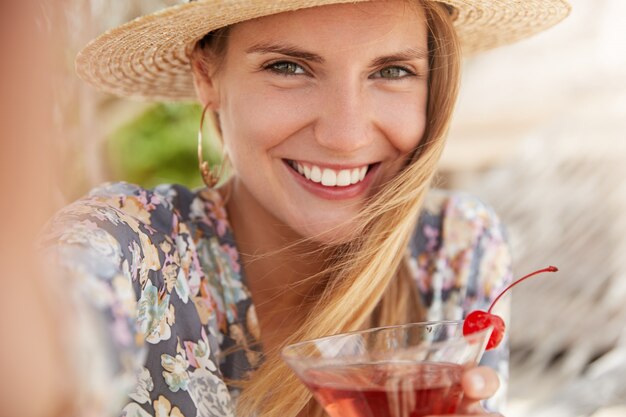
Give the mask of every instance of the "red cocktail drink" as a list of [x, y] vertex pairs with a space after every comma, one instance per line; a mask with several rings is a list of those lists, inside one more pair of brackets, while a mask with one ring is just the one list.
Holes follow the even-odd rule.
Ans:
[[289, 346], [282, 351], [283, 357], [331, 417], [422, 417], [432, 415], [454, 414], [462, 400], [461, 376], [465, 367], [476, 364], [482, 356], [492, 328], [467, 336], [462, 335], [463, 322], [419, 323], [373, 329], [326, 337]]
[[336, 366], [308, 370], [303, 376], [303, 380], [326, 411], [332, 417], [361, 417], [365, 416], [388, 417], [421, 417], [432, 415], [455, 413], [462, 397], [462, 391], [460, 381], [463, 369], [460, 365], [441, 363], [377, 363], [371, 364]]

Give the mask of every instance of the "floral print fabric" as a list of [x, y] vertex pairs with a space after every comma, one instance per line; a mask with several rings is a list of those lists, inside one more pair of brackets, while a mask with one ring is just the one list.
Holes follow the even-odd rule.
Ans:
[[[194, 192], [181, 186], [165, 185], [149, 190], [125, 183], [115, 183], [96, 188], [87, 197], [63, 209], [51, 224], [45, 239], [51, 261], [59, 266], [61, 283], [56, 283], [76, 319], [67, 325], [68, 354], [81, 387], [81, 401], [91, 410], [100, 408], [110, 414], [131, 417], [232, 417], [238, 390], [227, 385], [227, 381], [240, 380], [256, 367], [261, 359], [258, 343], [260, 331], [235, 242], [220, 195], [209, 188]], [[429, 195], [408, 251], [413, 272], [428, 312], [429, 320], [462, 319], [471, 309], [485, 308], [510, 279], [510, 259], [500, 223], [492, 210], [470, 196], [433, 190]], [[484, 361], [495, 367], [506, 381], [507, 347], [486, 354]], [[496, 409], [500, 400], [496, 396], [488, 406]]]

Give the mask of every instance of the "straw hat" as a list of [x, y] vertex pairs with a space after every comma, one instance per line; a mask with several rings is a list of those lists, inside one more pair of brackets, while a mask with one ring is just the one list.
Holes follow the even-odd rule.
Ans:
[[[105, 33], [91, 42], [78, 54], [76, 62], [77, 73], [81, 78], [99, 89], [116, 95], [155, 100], [194, 100], [195, 96], [190, 68], [189, 53], [197, 41], [213, 30], [239, 22], [268, 15], [310, 7], [341, 3], [354, 3], [366, 0], [192, 0], [186, 3], [164, 9], [159, 12], [141, 17]], [[570, 7], [566, 0], [428, 0], [447, 4], [453, 12], [455, 29], [459, 35], [464, 53], [473, 53], [516, 41], [547, 29], [560, 21], [568, 15]]]

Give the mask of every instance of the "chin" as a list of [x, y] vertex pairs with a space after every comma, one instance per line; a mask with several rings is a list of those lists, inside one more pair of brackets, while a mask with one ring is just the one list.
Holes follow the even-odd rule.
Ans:
[[301, 233], [303, 237], [319, 245], [330, 246], [346, 244], [354, 241], [357, 236], [356, 228], [353, 222], [346, 222], [338, 224], [330, 225], [323, 228], [308, 228]]

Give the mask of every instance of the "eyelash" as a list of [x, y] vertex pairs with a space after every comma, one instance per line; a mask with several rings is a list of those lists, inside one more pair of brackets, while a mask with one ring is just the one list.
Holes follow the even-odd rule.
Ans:
[[[391, 65], [393, 66], [388, 66], [381, 69], [375, 72], [370, 78], [378, 78], [390, 80], [401, 80], [407, 77], [412, 77], [417, 75], [414, 71], [406, 67], [398, 65]], [[397, 69], [406, 73], [397, 77], [387, 78], [380, 76], [373, 76], [381, 73], [386, 70], [393, 70]]]
[[[275, 61], [263, 66], [263, 69], [287, 77], [292, 76], [305, 75], [309, 73], [304, 67], [291, 61]], [[385, 67], [377, 71], [368, 78], [379, 79], [377, 78], [395, 81], [397, 80], [401, 80], [407, 77], [412, 77], [418, 75], [414, 71], [406, 67], [398, 65], [394, 65]], [[397, 77], [387, 78], [380, 76], [375, 76], [385, 70], [389, 70], [391, 69], [398, 69], [406, 74]], [[296, 71], [302, 70], [300, 72], [287, 72], [278, 68], [282, 66], [283, 67], [289, 66], [293, 66]]]
[[[307, 71], [300, 65], [290, 61], [275, 61], [277, 62], [272, 62], [264, 66], [263, 69], [270, 71], [279, 75], [286, 76], [295, 76], [300, 75], [307, 74]], [[288, 72], [279, 69], [279, 66], [293, 66], [302, 71], [302, 73], [296, 73]]]

